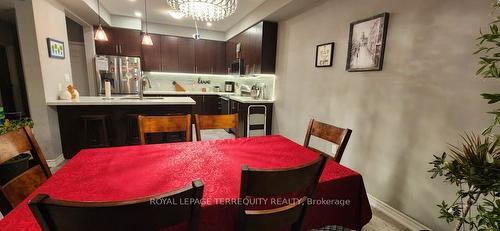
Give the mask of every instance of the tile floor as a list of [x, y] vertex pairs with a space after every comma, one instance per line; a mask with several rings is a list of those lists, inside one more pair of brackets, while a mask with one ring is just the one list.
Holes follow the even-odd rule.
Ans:
[[[409, 231], [409, 229], [405, 227], [396, 221], [393, 220], [385, 215], [381, 212], [377, 210], [372, 208], [373, 216], [371, 220], [363, 229], [363, 231]], [[210, 130], [202, 131], [202, 140], [209, 140], [227, 138], [233, 138], [234, 136], [220, 129], [221, 130]], [[349, 230], [338, 226], [328, 226], [321, 229], [317, 229], [313, 231], [344, 231]], [[66, 162], [66, 161], [60, 165], [50, 169], [53, 173], [60, 169]], [[193, 140], [196, 140], [195, 136], [193, 136]], [[1, 220], [1, 213], [0, 218]]]

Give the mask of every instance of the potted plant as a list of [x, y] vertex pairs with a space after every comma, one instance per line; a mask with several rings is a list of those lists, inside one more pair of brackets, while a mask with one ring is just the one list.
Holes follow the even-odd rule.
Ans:
[[[431, 163], [434, 167], [428, 171], [433, 173], [432, 178], [439, 176], [444, 177], [445, 181], [455, 185], [459, 188], [457, 192], [457, 198], [450, 203], [444, 201], [438, 206], [441, 214], [439, 218], [444, 219], [449, 223], [456, 222], [455, 230], [465, 229], [474, 230], [500, 230], [500, 135], [496, 132], [500, 122], [500, 108], [488, 113], [494, 115], [494, 119], [490, 126], [483, 131], [481, 135], [467, 134], [462, 136], [463, 143], [459, 145], [450, 145], [450, 152], [436, 157]], [[500, 72], [496, 65], [500, 58], [500, 35], [498, 27], [500, 16], [496, 16], [494, 21], [489, 24], [488, 32], [481, 32], [478, 41], [478, 50], [473, 54], [480, 54], [479, 68], [476, 74], [483, 78], [500, 78]], [[482, 96], [491, 104], [500, 101], [500, 94], [483, 93]], [[494, 11], [500, 6], [499, 1], [495, 1], [493, 5]]]
[[[0, 186], [6, 183], [12, 179], [25, 171], [29, 168], [29, 161], [32, 155], [27, 153], [23, 153], [8, 160], [0, 165]], [[4, 124], [0, 125], [0, 136], [6, 134], [10, 132], [14, 132], [26, 126], [33, 127], [33, 121], [27, 117], [23, 119], [10, 121], [11, 120], [5, 120]]]

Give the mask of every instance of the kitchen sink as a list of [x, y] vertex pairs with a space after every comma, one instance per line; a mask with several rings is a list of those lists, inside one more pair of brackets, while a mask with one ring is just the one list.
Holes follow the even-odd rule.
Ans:
[[[115, 98], [101, 98], [104, 100], [142, 100], [138, 97], [117, 97]], [[143, 100], [161, 100], [165, 98], [162, 97], [144, 97]]]
[[[163, 97], [144, 97], [143, 100], [159, 100], [164, 99]], [[118, 99], [125, 100], [142, 100], [138, 97], [123, 97], [121, 98]]]

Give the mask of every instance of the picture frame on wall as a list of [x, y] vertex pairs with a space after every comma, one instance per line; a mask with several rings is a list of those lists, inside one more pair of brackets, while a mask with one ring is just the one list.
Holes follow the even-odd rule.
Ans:
[[350, 72], [371, 71], [379, 71], [383, 69], [383, 64], [389, 18], [389, 13], [385, 12], [366, 19], [361, 20], [351, 23], [350, 26], [348, 50], [347, 59], [346, 70]]
[[316, 52], [316, 57], [315, 66], [318, 67], [330, 67], [332, 66], [332, 62], [334, 50], [334, 43], [332, 42], [328, 43], [317, 45]]
[[64, 42], [56, 40], [51, 38], [47, 38], [48, 53], [50, 58], [64, 59], [65, 57], [65, 53]]

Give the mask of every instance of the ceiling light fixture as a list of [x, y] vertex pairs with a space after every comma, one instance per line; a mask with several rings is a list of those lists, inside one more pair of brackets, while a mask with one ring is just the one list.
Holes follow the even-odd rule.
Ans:
[[184, 16], [184, 14], [180, 12], [176, 11], [170, 11], [168, 12], [171, 17], [173, 17], [173, 18], [178, 20], [183, 18]]
[[133, 13], [136, 15], [134, 16], [138, 17], [142, 17], [142, 13], [137, 11]]
[[147, 0], [144, 0], [144, 4], [145, 18], [145, 22], [146, 30], [143, 36], [142, 43], [144, 45], [148, 46], [152, 46], [153, 44], [152, 38], [151, 37], [148, 33], [148, 23], [147, 6]]
[[192, 35], [195, 40], [199, 40], [201, 37], [201, 36], [198, 30], [197, 22], [195, 19], [194, 23], [195, 21], [195, 27], [196, 31], [195, 34]]
[[98, 17], [99, 25], [97, 30], [95, 31], [95, 35], [94, 39], [97, 41], [108, 41], [108, 38], [105, 32], [102, 27], [101, 23], [100, 10], [100, 2], [101, 1], [97, 0], [98, 8]]
[[211, 22], [207, 22], [206, 24], [209, 28], [210, 27], [213, 25]]
[[166, 0], [169, 5], [175, 10], [179, 11], [186, 15], [191, 17], [195, 20], [200, 21], [218, 21], [228, 17], [234, 13], [237, 7], [238, 0]]

